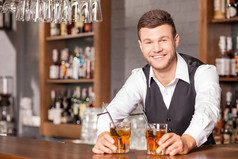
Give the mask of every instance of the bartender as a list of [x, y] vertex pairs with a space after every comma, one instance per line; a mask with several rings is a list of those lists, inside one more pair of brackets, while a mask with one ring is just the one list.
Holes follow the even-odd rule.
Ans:
[[[190, 152], [193, 148], [198, 147], [204, 144], [216, 144], [211, 133], [218, 119], [220, 102], [220, 94], [221, 90], [219, 84], [219, 79], [215, 66], [202, 63], [201, 61], [191, 56], [177, 52], [176, 49], [178, 47], [180, 38], [176, 31], [175, 25], [171, 16], [168, 12], [161, 10], [151, 10], [146, 13], [140, 18], [137, 26], [137, 30], [139, 39], [138, 42], [144, 57], [148, 64], [142, 68], [133, 69], [132, 73], [116, 96], [107, 107], [114, 121], [121, 121], [128, 116], [137, 107], [138, 103], [143, 103], [147, 118], [150, 123], [168, 123], [168, 133], [161, 138], [158, 144], [160, 145], [156, 152], [159, 153], [166, 147], [165, 154], [169, 155], [186, 154]], [[95, 153], [113, 153], [116, 149], [112, 142], [114, 142], [109, 133], [109, 124], [110, 120], [108, 115], [101, 115], [98, 121], [98, 138], [96, 143], [92, 150]]]

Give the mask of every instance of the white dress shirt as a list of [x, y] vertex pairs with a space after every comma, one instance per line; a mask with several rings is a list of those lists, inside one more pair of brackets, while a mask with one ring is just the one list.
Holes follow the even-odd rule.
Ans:
[[[219, 78], [215, 66], [205, 64], [198, 67], [195, 73], [194, 78], [195, 89], [196, 93], [195, 104], [195, 111], [189, 126], [183, 134], [188, 134], [193, 137], [196, 141], [197, 146], [201, 145], [207, 141], [207, 137], [211, 134], [214, 127], [217, 121], [219, 113], [220, 101], [221, 90], [219, 84]], [[137, 68], [132, 71], [132, 73], [115, 97], [108, 106], [107, 108], [111, 115], [114, 121], [121, 121], [125, 118], [137, 107], [137, 103], [141, 103], [141, 102], [145, 105], [146, 92], [147, 92], [146, 78], [142, 69], [143, 68]], [[169, 84], [165, 87], [156, 79], [152, 69], [150, 66], [150, 71], [149, 84], [152, 77], [155, 80], [160, 89], [165, 105], [169, 110], [171, 99], [177, 83], [179, 79], [184, 81], [190, 83], [187, 63], [185, 61], [178, 53], [177, 56], [177, 65], [175, 77]], [[107, 114], [99, 116], [98, 123], [98, 135], [104, 131], [109, 131], [109, 124], [110, 120]]]

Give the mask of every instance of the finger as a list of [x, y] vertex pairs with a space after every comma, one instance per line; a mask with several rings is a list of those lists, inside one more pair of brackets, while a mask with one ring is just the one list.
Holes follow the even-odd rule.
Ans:
[[108, 154], [113, 153], [113, 151], [110, 147], [106, 147], [104, 144], [100, 143], [99, 142], [98, 147], [99, 150], [104, 152], [105, 153], [110, 153]]
[[[173, 149], [173, 148], [174, 147], [170, 148], [171, 145], [176, 144], [176, 140], [177, 142], [176, 138], [177, 134], [176, 136], [172, 134], [166, 137], [167, 141], [166, 139], [160, 146], [159, 144], [159, 148], [155, 151], [158, 153], [161, 153], [163, 151], [161, 150], [165, 150], [168, 148]], [[168, 154], [168, 153], [166, 153], [166, 150], [165, 152], [165, 154]], [[168, 137], [170, 138], [167, 138]], [[167, 151], [168, 152], [168, 149]]]
[[114, 142], [113, 138], [108, 134], [105, 134], [104, 139], [105, 139], [113, 144]]
[[104, 152], [100, 150], [95, 147], [93, 147], [92, 151], [97, 154], [104, 154]]
[[176, 153], [180, 152], [181, 150], [182, 152], [182, 146], [177, 142], [172, 143], [169, 147], [168, 145], [167, 149], [166, 147], [165, 154], [169, 154], [176, 150]]
[[172, 133], [167, 133], [163, 135], [159, 141], [159, 145], [163, 144], [165, 142], [170, 138], [171, 138], [176, 134]]
[[175, 149], [173, 150], [168, 154], [171, 156], [173, 156], [179, 153], [180, 152], [179, 149]]
[[[113, 151], [116, 151], [117, 147], [110, 141], [110, 142], [105, 138], [102, 142], [104, 146], [105, 146]], [[113, 141], [114, 143], [114, 140]]]

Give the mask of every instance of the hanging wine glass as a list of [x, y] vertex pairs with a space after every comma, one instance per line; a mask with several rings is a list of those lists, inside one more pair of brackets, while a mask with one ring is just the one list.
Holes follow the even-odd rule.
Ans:
[[92, 5], [91, 0], [83, 0], [82, 3], [81, 13], [83, 18], [81, 19], [86, 23], [91, 23], [92, 22], [91, 11], [90, 12], [91, 8], [91, 3]]
[[101, 7], [100, 0], [93, 0], [92, 5], [92, 20], [96, 22], [102, 22], [103, 21]]
[[17, 0], [8, 0], [4, 2], [3, 6], [6, 11], [9, 12], [15, 13], [17, 8], [18, 2]]

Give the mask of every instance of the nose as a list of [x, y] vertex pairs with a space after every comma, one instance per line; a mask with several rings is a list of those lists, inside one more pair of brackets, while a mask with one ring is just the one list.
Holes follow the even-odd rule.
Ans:
[[154, 52], [159, 52], [163, 49], [162, 48], [159, 42], [155, 42], [157, 43], [154, 43]]

